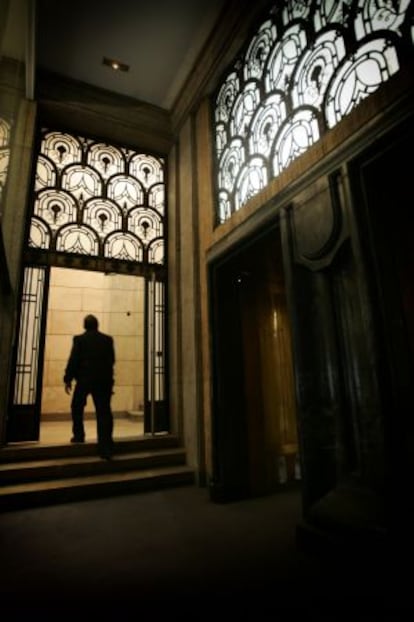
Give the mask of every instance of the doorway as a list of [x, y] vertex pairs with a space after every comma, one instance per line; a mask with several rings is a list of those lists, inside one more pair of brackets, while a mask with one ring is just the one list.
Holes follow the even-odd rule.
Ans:
[[[143, 277], [52, 267], [50, 273], [48, 303], [47, 307], [43, 378], [41, 400], [40, 440], [54, 439], [66, 442], [71, 429], [70, 398], [63, 390], [63, 376], [74, 335], [83, 332], [83, 319], [89, 312], [98, 318], [100, 330], [114, 338], [116, 360], [115, 371], [115, 384], [112, 406], [114, 417], [114, 439], [121, 435], [135, 436], [143, 434], [144, 400], [144, 321], [145, 285]], [[91, 440], [96, 438], [95, 414], [93, 402], [89, 396], [85, 409], [85, 423]], [[60, 432], [64, 437], [59, 439]]]
[[[39, 127], [37, 161], [33, 176], [33, 189], [28, 236], [24, 246], [21, 304], [14, 354], [15, 376], [12, 380], [6, 441], [39, 440], [40, 410], [43, 394], [43, 360], [46, 330], [46, 314], [50, 273], [57, 267], [93, 273], [93, 284], [113, 274], [115, 279], [141, 277], [144, 285], [143, 342], [144, 430], [151, 433], [168, 431], [166, 372], [166, 293], [165, 236], [166, 214], [164, 172], [165, 158], [138, 151], [128, 146], [112, 145], [95, 138]], [[83, 287], [82, 296], [87, 298], [96, 293], [93, 285]], [[131, 324], [128, 306], [120, 312], [124, 319], [123, 327]], [[72, 313], [78, 327], [70, 326], [74, 334], [81, 328], [80, 318]], [[105, 321], [114, 316], [102, 309]], [[124, 360], [124, 369], [131, 363]], [[53, 369], [60, 369], [54, 362]]]
[[[68, 442], [71, 427], [70, 398], [63, 390], [63, 376], [74, 335], [83, 332], [83, 318], [90, 312], [98, 317], [100, 331], [113, 335], [116, 355], [114, 392], [112, 403], [115, 423], [113, 438], [137, 436], [148, 433], [169, 433], [165, 376], [165, 284], [157, 280], [154, 275], [146, 276], [50, 266], [26, 266], [23, 280], [19, 329], [15, 352], [15, 373], [12, 383], [10, 411], [7, 442], [38, 441]], [[90, 431], [92, 441], [96, 436], [95, 413], [92, 400], [88, 400], [85, 410], [86, 426]]]
[[258, 236], [213, 266], [211, 271], [213, 334], [214, 392], [213, 398], [214, 472], [211, 495], [217, 500], [227, 500], [273, 493], [288, 484], [300, 480], [300, 461], [297, 431], [294, 380], [290, 327], [279, 229], [275, 227]]

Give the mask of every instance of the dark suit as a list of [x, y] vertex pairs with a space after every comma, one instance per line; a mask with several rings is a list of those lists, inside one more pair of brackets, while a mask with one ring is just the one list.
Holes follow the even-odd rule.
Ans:
[[114, 381], [113, 372], [115, 357], [113, 338], [96, 330], [87, 330], [82, 334], [74, 337], [72, 348], [65, 372], [64, 382], [67, 386], [73, 380], [77, 380], [71, 404], [73, 424], [73, 438], [81, 442], [84, 438], [83, 410], [86, 404], [87, 396], [91, 395], [95, 406], [97, 422], [98, 450], [101, 455], [111, 454], [113, 447], [112, 435], [113, 431], [113, 418], [110, 404]]

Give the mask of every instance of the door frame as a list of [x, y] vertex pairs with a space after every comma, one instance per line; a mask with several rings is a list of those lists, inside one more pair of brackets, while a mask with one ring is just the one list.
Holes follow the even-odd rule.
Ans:
[[[44, 364], [44, 353], [46, 337], [47, 310], [49, 295], [50, 270], [54, 267], [100, 272], [108, 271], [97, 268], [96, 257], [80, 257], [65, 255], [59, 257], [53, 253], [43, 253], [43, 259], [50, 259], [47, 263], [25, 263], [22, 270], [18, 321], [16, 325], [16, 336], [13, 349], [13, 372], [10, 380], [8, 418], [8, 424], [6, 434], [6, 442], [38, 441], [40, 433], [41, 407]], [[168, 358], [166, 333], [167, 329], [166, 296], [166, 283], [162, 275], [150, 270], [141, 271], [140, 266], [124, 264], [120, 265], [120, 269], [116, 270], [112, 262], [111, 271], [120, 275], [140, 277], [144, 278], [144, 420], [144, 434], [154, 434], [161, 431], [170, 433], [170, 427], [168, 407]], [[37, 324], [39, 332], [37, 358], [36, 397], [33, 403], [27, 404], [15, 404], [14, 400], [17, 375], [19, 344], [22, 326], [20, 320], [22, 315], [25, 271], [32, 268], [41, 268], [45, 270], [45, 277], [41, 307], [41, 313]], [[149, 281], [164, 284], [163, 308], [163, 371], [164, 399], [154, 402], [150, 386], [151, 373], [149, 371], [149, 351], [151, 340], [148, 334], [149, 327], [148, 316], [152, 313], [149, 308], [148, 285]]]
[[[249, 276], [243, 269], [243, 261], [247, 250], [251, 247], [254, 253], [260, 252], [259, 245], [261, 241], [268, 243], [274, 237], [280, 243], [280, 269], [285, 281], [285, 269], [283, 259], [281, 234], [279, 218], [277, 214], [266, 226], [252, 232], [245, 239], [210, 262], [208, 266], [210, 301], [212, 380], [212, 475], [210, 483], [210, 494], [213, 501], [226, 502], [246, 498], [260, 494], [269, 494], [256, 492], [262, 487], [266, 487], [266, 466], [257, 461], [260, 451], [265, 449], [260, 439], [268, 424], [254, 421], [248, 406], [248, 390], [245, 385], [245, 374], [248, 373], [245, 342], [246, 336], [243, 326], [241, 291], [244, 279], [248, 280]], [[264, 395], [259, 391], [258, 398], [258, 406]], [[263, 406], [263, 418], [268, 416]], [[280, 483], [274, 485], [274, 490], [279, 489]], [[286, 282], [285, 293], [287, 303]]]
[[[18, 320], [16, 324], [16, 336], [12, 356], [12, 372], [10, 380], [8, 415], [6, 434], [6, 442], [31, 441], [38, 441], [40, 432], [40, 418], [44, 363], [44, 353], [46, 329], [47, 310], [49, 294], [50, 270], [51, 266], [46, 265], [40, 266], [26, 264], [23, 266], [19, 294], [19, 303]], [[42, 298], [40, 302], [40, 315], [35, 333], [37, 337], [37, 351], [35, 365], [37, 369], [35, 385], [35, 398], [33, 402], [21, 404], [15, 402], [15, 390], [18, 379], [18, 360], [23, 327], [21, 323], [25, 298], [25, 275], [30, 270], [37, 270], [44, 270], [44, 280], [41, 294]], [[32, 295], [28, 291], [26, 295]], [[29, 327], [25, 323], [25, 328]]]

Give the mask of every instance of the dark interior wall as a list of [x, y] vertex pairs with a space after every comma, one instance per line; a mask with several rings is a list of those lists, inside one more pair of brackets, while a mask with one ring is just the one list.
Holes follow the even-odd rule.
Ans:
[[165, 110], [136, 100], [54, 74], [39, 70], [37, 78], [38, 125], [62, 130], [67, 129], [83, 134], [123, 145], [131, 145], [154, 153], [167, 154], [173, 143], [173, 138], [169, 113]]
[[406, 156], [413, 139], [412, 119], [396, 127], [382, 140], [375, 141], [357, 157], [344, 164], [327, 176], [321, 177], [296, 196], [281, 218], [285, 264], [292, 321], [299, 428], [302, 447], [304, 516], [310, 524], [336, 534], [363, 533], [374, 541], [389, 533], [391, 516], [406, 506], [404, 492], [413, 475], [413, 429], [410, 400], [413, 375], [413, 244], [412, 190]]
[[[379, 401], [385, 429], [385, 449], [384, 476], [389, 522], [396, 527], [396, 533], [405, 535], [411, 531], [411, 504], [405, 492], [411, 487], [414, 473], [414, 428], [412, 400], [412, 389], [414, 377], [414, 234], [413, 189], [410, 166], [407, 154], [412, 147], [414, 136], [414, 121], [410, 118], [393, 133], [355, 161], [351, 168], [355, 201], [355, 211], [369, 275], [369, 292], [373, 313], [373, 327], [377, 357], [378, 389]], [[373, 450], [367, 442], [367, 451]]]
[[[230, 265], [240, 243], [249, 244], [263, 223], [280, 222], [289, 316], [291, 320], [300, 451], [302, 459], [302, 481], [304, 521], [318, 531], [342, 536], [359, 533], [370, 541], [382, 540], [388, 529], [390, 505], [388, 495], [397, 476], [401, 478], [391, 498], [401, 497], [412, 478], [412, 438], [407, 407], [413, 378], [408, 355], [412, 331], [412, 284], [412, 221], [396, 212], [396, 203], [411, 205], [410, 174], [396, 148], [388, 158], [398, 158], [391, 167], [375, 159], [397, 138], [405, 135], [404, 119], [412, 116], [412, 52], [407, 67], [371, 96], [366, 98], [345, 118], [242, 209], [214, 230], [206, 246], [209, 257], [223, 256]], [[225, 490], [234, 491], [249, 474], [243, 461], [249, 459], [252, 441], [247, 409], [247, 387], [242, 384], [245, 347], [239, 347], [243, 328], [233, 320], [238, 298], [224, 278], [224, 262], [211, 267], [210, 288], [213, 298], [227, 298], [227, 308], [212, 304], [213, 380], [212, 419], [215, 485], [222, 483]], [[253, 386], [262, 375], [262, 370], [250, 360], [250, 381]], [[393, 231], [392, 251], [383, 252], [394, 219], [400, 223]], [[256, 335], [253, 314], [247, 320], [252, 341]], [[379, 231], [376, 212], [379, 200], [384, 204]], [[405, 179], [404, 190], [395, 196], [394, 179], [398, 183]], [[412, 136], [404, 140], [405, 153], [412, 151]], [[258, 342], [252, 342], [253, 360], [258, 360]], [[263, 408], [260, 394], [255, 396], [257, 409]], [[406, 470], [402, 485], [401, 470]], [[233, 408], [233, 420], [227, 415]]]
[[303, 492], [305, 513], [317, 501], [358, 468], [356, 461], [356, 436], [352, 426], [353, 412], [357, 408], [350, 393], [351, 380], [347, 373], [353, 351], [352, 341], [359, 331], [357, 319], [346, 304], [348, 296], [357, 295], [357, 276], [350, 248], [344, 194], [344, 180], [341, 171], [337, 170], [329, 176], [322, 176], [294, 198], [281, 219], [285, 269], [287, 274], [287, 288], [293, 335], [297, 403], [303, 466]]
[[[282, 247], [283, 262], [272, 245], [263, 243], [267, 236], [256, 234], [211, 266], [214, 389], [213, 394], [213, 442], [215, 459], [212, 497], [223, 500], [252, 494], [252, 471], [265, 469], [253, 450], [266, 447], [266, 428], [259, 423], [264, 411], [263, 393], [252, 391], [265, 374], [253, 301], [264, 298], [266, 289], [258, 274], [266, 281], [265, 255], [281, 265], [291, 325], [298, 427], [302, 470], [304, 524], [323, 532], [337, 535], [362, 534], [370, 542], [382, 541], [389, 530], [392, 501], [403, 494], [413, 475], [413, 428], [410, 399], [413, 376], [413, 284], [414, 280], [412, 191], [406, 154], [413, 139], [412, 123], [406, 121], [347, 161], [314, 180], [294, 196], [287, 206], [275, 211], [276, 232], [266, 234]], [[248, 412], [257, 410], [254, 428]]]
[[358, 205], [347, 191], [348, 185], [347, 167], [343, 166], [320, 178], [294, 199], [283, 220], [285, 260], [289, 284], [288, 289], [293, 328], [299, 428], [302, 447], [304, 516], [307, 523], [325, 532], [339, 534], [362, 532], [375, 540], [386, 528], [384, 500], [384, 419], [381, 404], [378, 348], [374, 328], [375, 309], [369, 295], [369, 275], [365, 269], [364, 242], [350, 224]]

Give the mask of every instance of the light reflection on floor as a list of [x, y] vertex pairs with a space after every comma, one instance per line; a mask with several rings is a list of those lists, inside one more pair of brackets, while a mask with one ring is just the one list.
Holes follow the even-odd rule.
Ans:
[[[69, 442], [72, 435], [72, 424], [70, 418], [66, 420], [58, 421], [41, 421], [40, 426], [40, 437], [39, 442], [42, 444], [64, 444]], [[113, 437], [115, 441], [120, 439], [141, 436], [143, 435], [143, 421], [131, 420], [127, 418], [114, 418], [114, 430]], [[84, 424], [85, 426], [85, 440], [96, 442], [97, 438], [96, 427], [96, 419], [87, 419]]]

